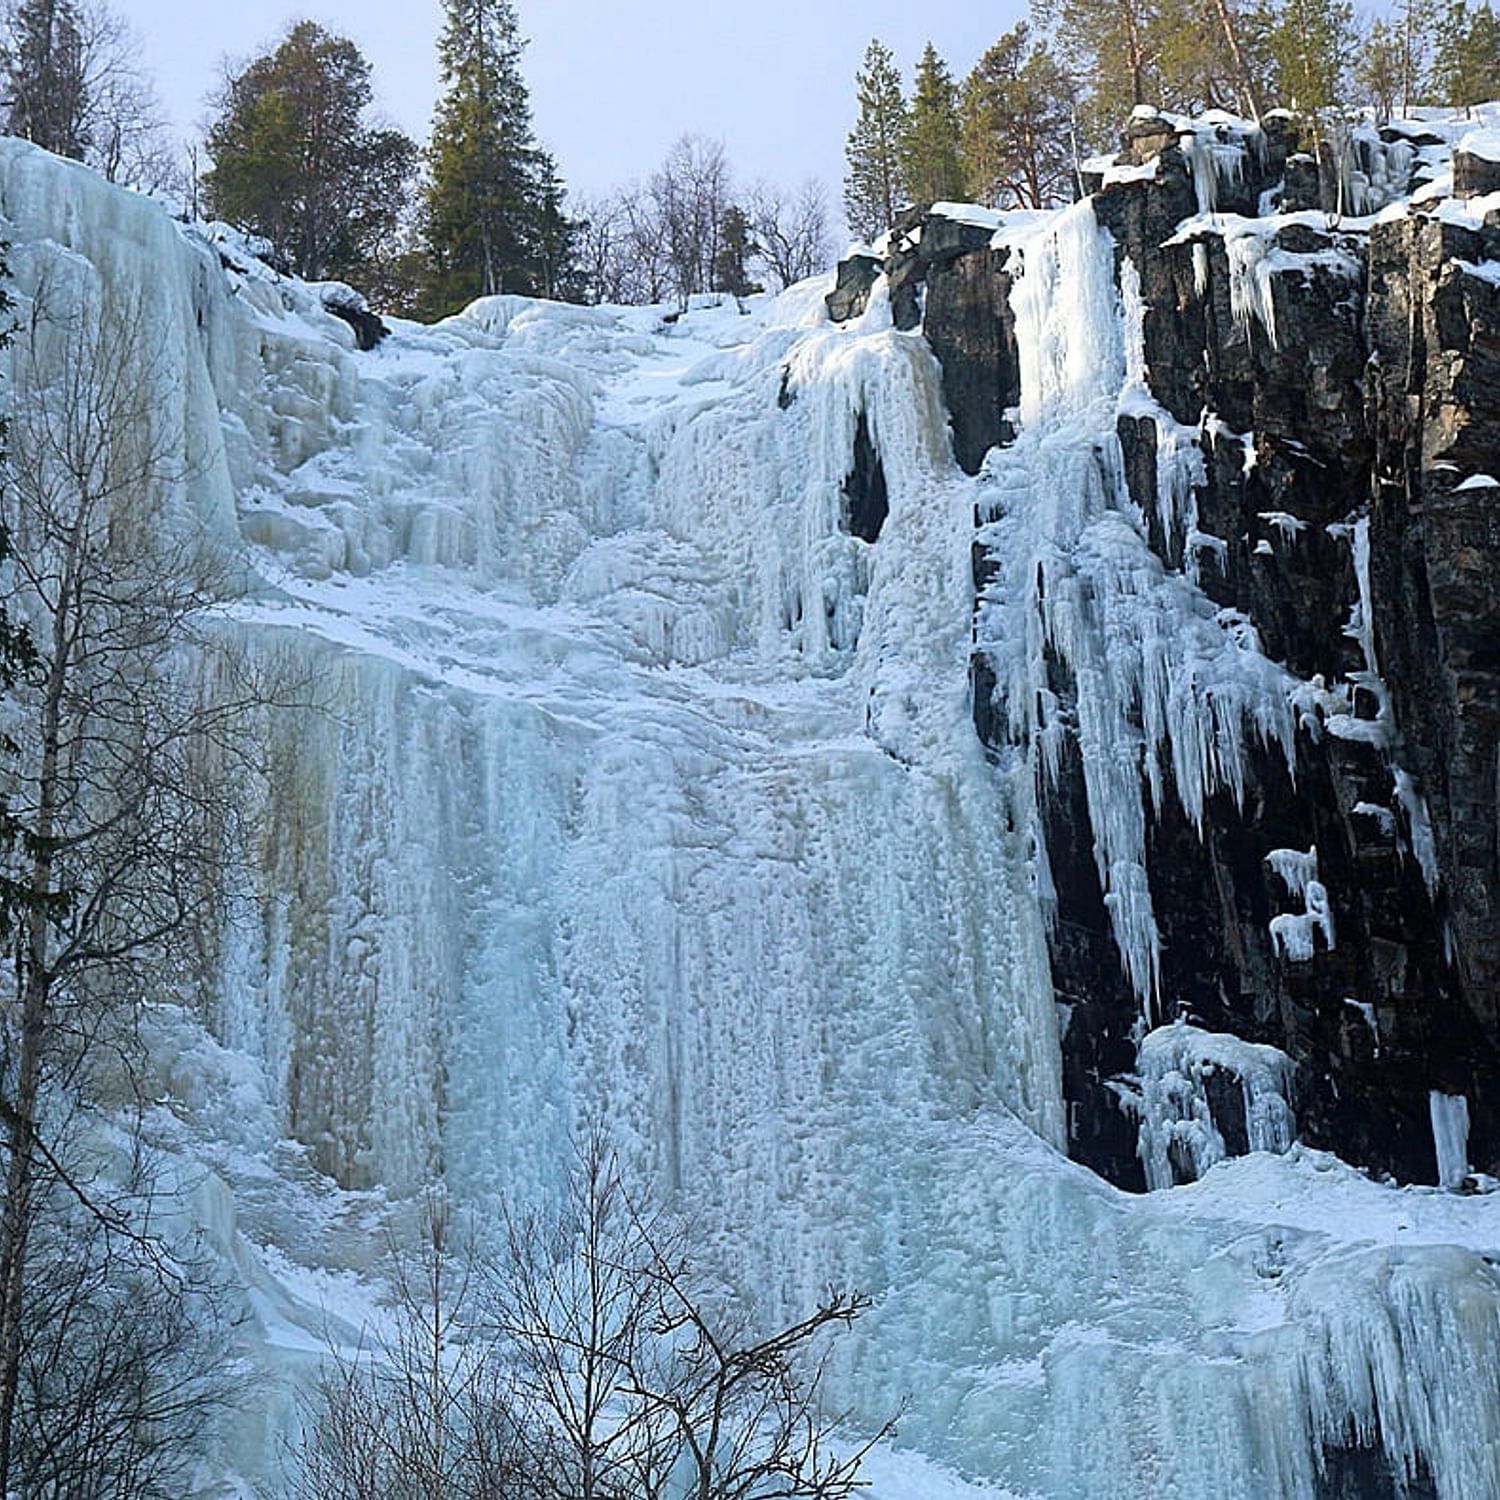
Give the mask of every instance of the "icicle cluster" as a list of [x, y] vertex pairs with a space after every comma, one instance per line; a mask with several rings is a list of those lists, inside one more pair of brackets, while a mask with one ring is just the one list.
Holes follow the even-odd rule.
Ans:
[[1278, 1049], [1225, 1034], [1211, 1033], [1179, 1021], [1146, 1033], [1139, 1045], [1137, 1067], [1141, 1093], [1132, 1103], [1140, 1118], [1139, 1152], [1150, 1189], [1157, 1190], [1197, 1179], [1228, 1154], [1221, 1123], [1214, 1120], [1208, 1080], [1217, 1075], [1239, 1094], [1250, 1151], [1287, 1152], [1295, 1137], [1295, 1122], [1289, 1099], [1292, 1068], [1290, 1059]]
[[1146, 394], [1140, 350], [1139, 284], [1128, 264], [1116, 289], [1113, 243], [1086, 200], [1012, 245], [1017, 274], [1012, 293], [1021, 369], [1021, 432], [1012, 446], [990, 453], [981, 479], [981, 539], [998, 570], [979, 601], [977, 637], [995, 669], [997, 702], [1014, 743], [1027, 748], [1039, 777], [1056, 780], [1064, 733], [1077, 735], [1099, 876], [1127, 974], [1144, 1004], [1153, 1003], [1159, 980], [1159, 938], [1145, 870], [1147, 824], [1171, 787], [1190, 819], [1201, 828], [1207, 798], [1222, 787], [1238, 801], [1249, 743], [1274, 744], [1291, 760], [1295, 729], [1291, 679], [1262, 653], [1256, 631], [1243, 614], [1215, 607], [1188, 576], [1168, 571], [1147, 543], [1143, 518], [1127, 494], [1116, 428], [1118, 414], [1149, 412], [1158, 419], [1159, 513], [1166, 528], [1185, 522], [1192, 556], [1214, 542], [1197, 531], [1191, 488], [1202, 473], [1201, 449]]

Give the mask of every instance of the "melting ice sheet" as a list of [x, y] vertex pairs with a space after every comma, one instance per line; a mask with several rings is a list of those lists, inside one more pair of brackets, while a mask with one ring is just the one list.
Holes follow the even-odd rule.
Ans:
[[[1430, 1469], [1445, 1500], [1499, 1492], [1500, 1406], [1495, 1389], [1497, 1201], [1383, 1188], [1306, 1151], [1217, 1163], [1193, 1185], [1132, 1200], [1068, 1162], [1028, 768], [987, 763], [969, 723], [973, 515], [981, 488], [951, 465], [935, 363], [920, 337], [893, 331], [881, 288], [857, 325], [829, 327], [815, 282], [771, 303], [700, 305], [671, 325], [651, 310], [573, 309], [495, 298], [432, 330], [409, 325], [363, 356], [318, 297], [26, 145], [0, 144], [0, 193], [22, 296], [48, 271], [86, 279], [149, 316], [196, 465], [171, 504], [242, 540], [255, 579], [232, 613], [249, 640], [298, 652], [329, 688], [332, 712], [267, 726], [271, 776], [254, 867], [207, 993], [153, 1014], [163, 1102], [154, 1125], [181, 1172], [183, 1213], [207, 1225], [245, 1291], [247, 1354], [284, 1384], [307, 1374], [326, 1331], [357, 1329], [375, 1294], [362, 1275], [403, 1196], [437, 1172], [482, 1221], [502, 1192], [535, 1202], [554, 1194], [578, 1122], [602, 1118], [634, 1172], [703, 1226], [726, 1271], [776, 1317], [842, 1279], [877, 1299], [843, 1348], [835, 1385], [871, 1425], [910, 1395], [898, 1450], [876, 1460], [877, 1495], [1135, 1496], [1312, 1495], [1323, 1445], [1383, 1446], [1400, 1472]], [[1152, 677], [1170, 659], [1244, 683], [1233, 726], [1271, 702], [1277, 678], [1177, 580], [1161, 584], [1100, 498], [1090, 416], [1127, 366], [1113, 290], [1081, 214], [1026, 266], [1041, 388], [1022, 455], [1094, 530], [1093, 573], [1128, 568], [1116, 593], [1146, 666], [1080, 654], [1083, 666], [1149, 684], [1187, 785], [1227, 774], [1193, 700]], [[847, 533], [845, 489], [861, 414], [889, 485], [889, 515], [874, 545]], [[1118, 819], [1101, 854], [1127, 905], [1143, 810], [1138, 753], [1123, 780], [1097, 768]], [[1057, 343], [1040, 293], [1071, 266], [1094, 279], [1087, 361]], [[275, 1431], [244, 1420], [205, 1461], [205, 1490], [275, 1465]], [[1147, 975], [1153, 935], [1126, 913]]]

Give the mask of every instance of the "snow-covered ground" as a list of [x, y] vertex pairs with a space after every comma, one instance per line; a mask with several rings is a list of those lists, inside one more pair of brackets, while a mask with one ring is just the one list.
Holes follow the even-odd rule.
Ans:
[[[251, 880], [202, 1009], [161, 1006], [152, 1018], [163, 1100], [153, 1126], [180, 1165], [185, 1212], [209, 1226], [247, 1291], [249, 1355], [285, 1383], [370, 1314], [382, 1223], [437, 1173], [483, 1225], [502, 1197], [542, 1203], [555, 1194], [579, 1123], [602, 1121], [631, 1172], [689, 1215], [724, 1268], [774, 1317], [806, 1307], [831, 1279], [869, 1290], [876, 1303], [843, 1343], [834, 1383], [871, 1427], [910, 1397], [897, 1442], [870, 1465], [877, 1498], [1311, 1496], [1322, 1445], [1382, 1442], [1399, 1467], [1431, 1469], [1444, 1500], [1499, 1495], [1500, 1199], [1386, 1187], [1302, 1148], [1211, 1164], [1200, 1182], [1132, 1199], [1068, 1161], [1029, 755], [992, 765], [970, 725], [974, 511], [1015, 530], [1016, 576], [981, 621], [1015, 649], [1007, 690], [1020, 744], [1046, 755], [1032, 677], [1044, 617], [1026, 563], [1044, 546], [1056, 581], [1097, 587], [1117, 613], [1104, 640], [1064, 617], [1068, 594], [1047, 589], [1048, 631], [1100, 679], [1095, 745], [1137, 694], [1187, 793], [1234, 777], [1237, 733], [1294, 734], [1296, 686], [1181, 576], [1166, 577], [1101, 488], [1093, 447], [1121, 404], [1143, 400], [1130, 320], [1089, 207], [996, 232], [1024, 236], [1022, 441], [973, 481], [952, 465], [935, 363], [921, 336], [894, 331], [882, 287], [858, 323], [829, 326], [818, 280], [772, 300], [705, 299], [682, 316], [489, 299], [434, 329], [405, 324], [366, 354], [310, 288], [274, 278], [244, 253], [21, 143], [1, 143], [0, 198], [18, 288], [93, 286], [159, 331], [147, 369], [194, 462], [162, 500], [243, 545], [250, 583], [231, 611], [252, 643], [292, 651], [323, 688], [323, 709], [267, 724], [269, 779]], [[1155, 931], [1132, 893], [1150, 807], [1138, 751], [1093, 769], [1123, 952], [1149, 995]], [[840, 525], [861, 413], [888, 480], [889, 516], [872, 544]], [[273, 1465], [286, 1399], [206, 1459], [206, 1485]], [[1212, 1050], [1161, 1054], [1160, 1083]]]

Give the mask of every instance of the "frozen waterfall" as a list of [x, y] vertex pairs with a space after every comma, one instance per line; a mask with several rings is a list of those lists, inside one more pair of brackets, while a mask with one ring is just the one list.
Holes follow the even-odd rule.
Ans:
[[[436, 1175], [483, 1221], [502, 1196], [539, 1203], [555, 1192], [579, 1123], [602, 1120], [632, 1170], [711, 1231], [723, 1270], [776, 1313], [804, 1307], [832, 1278], [876, 1298], [839, 1356], [837, 1386], [872, 1426], [909, 1395], [898, 1443], [871, 1471], [887, 1500], [923, 1492], [921, 1453], [953, 1473], [951, 1494], [1135, 1499], [1315, 1494], [1325, 1448], [1381, 1445], [1402, 1474], [1430, 1473], [1443, 1500], [1500, 1494], [1500, 1412], [1492, 1357], [1500, 1327], [1500, 1200], [1392, 1190], [1303, 1147], [1216, 1163], [1198, 1183], [1131, 1199], [1068, 1160], [1034, 786], [1055, 732], [1037, 664], [1050, 648], [1072, 665], [1100, 873], [1132, 979], [1154, 1007], [1156, 934], [1141, 861], [1162, 756], [1192, 817], [1215, 786], [1234, 787], [1245, 736], [1289, 746], [1296, 720], [1286, 681], [1252, 636], [1151, 555], [1123, 494], [1113, 428], [1121, 401], [1144, 399], [1110, 244], [1086, 203], [1027, 231], [1017, 292], [1024, 393], [1019, 440], [970, 481], [951, 462], [937, 366], [921, 334], [895, 331], [882, 287], [857, 323], [830, 326], [817, 281], [773, 299], [702, 301], [673, 324], [651, 309], [573, 308], [495, 297], [432, 329], [406, 323], [365, 355], [311, 287], [274, 277], [232, 237], [177, 226], [158, 208], [17, 141], [0, 143], [0, 200], [19, 294], [64, 275], [148, 316], [195, 459], [179, 505], [243, 546], [248, 587], [229, 612], [250, 641], [297, 653], [328, 691], [326, 709], [268, 724], [268, 788], [250, 875], [205, 994], [158, 1008], [156, 1136], [183, 1166], [184, 1210], [208, 1225], [245, 1292], [247, 1355], [286, 1387], [309, 1368], [331, 1317], [357, 1321], [384, 1219]], [[994, 765], [974, 737], [970, 706], [975, 510], [1012, 563], [980, 607], [1018, 752]], [[874, 543], [849, 532], [846, 493], [861, 421], [885, 476], [890, 511]], [[226, 1437], [211, 1483], [233, 1486], [274, 1462], [274, 1434], [247, 1420]], [[1264, 1141], [1284, 1145], [1288, 1119], [1256, 1078]]]

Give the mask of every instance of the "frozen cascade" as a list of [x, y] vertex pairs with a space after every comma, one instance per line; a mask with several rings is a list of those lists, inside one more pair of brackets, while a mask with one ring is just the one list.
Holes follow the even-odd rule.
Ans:
[[[838, 1392], [870, 1423], [911, 1392], [901, 1443], [1017, 1495], [1137, 1500], [1146, 1495], [1314, 1494], [1323, 1443], [1379, 1442], [1403, 1473], [1428, 1468], [1445, 1500], [1500, 1493], [1500, 1402], [1484, 1380], [1497, 1330], [1497, 1200], [1393, 1192], [1312, 1151], [1217, 1161], [1200, 1181], [1133, 1200], [1065, 1159], [1057, 1032], [1032, 831], [1036, 779], [1050, 750], [1043, 652], [1057, 650], [1076, 680], [1100, 858], [1138, 984], [1149, 990], [1155, 942], [1141, 861], [1148, 800], [1165, 796], [1160, 760], [1196, 817], [1211, 786], [1233, 786], [1245, 734], [1289, 741], [1285, 687], [1243, 628], [1150, 558], [1122, 489], [1113, 426], [1129, 356], [1108, 243], [1084, 204], [1023, 245], [1024, 430], [975, 483], [950, 464], [935, 364], [921, 337], [894, 331], [882, 289], [859, 324], [829, 327], [818, 281], [750, 309], [700, 304], [670, 327], [651, 309], [572, 309], [494, 298], [431, 330], [401, 323], [381, 350], [360, 356], [318, 295], [74, 167], [8, 141], [0, 146], [0, 199], [21, 295], [51, 266], [148, 315], [166, 352], [159, 377], [202, 461], [169, 503], [244, 541], [251, 585], [229, 613], [250, 641], [298, 652], [330, 690], [331, 711], [268, 727], [270, 778], [244, 921], [225, 932], [210, 992], [152, 1008], [154, 1134], [180, 1171], [180, 1202], [242, 1288], [244, 1352], [283, 1394], [268, 1418], [260, 1387], [205, 1460], [205, 1494], [269, 1471], [294, 1382], [309, 1375], [329, 1327], [354, 1335], [376, 1295], [363, 1277], [410, 1188], [434, 1172], [483, 1220], [501, 1191], [535, 1203], [554, 1192], [578, 1120], [602, 1116], [634, 1172], [714, 1231], [722, 1268], [775, 1314], [805, 1306], [830, 1278], [869, 1288], [877, 1303], [839, 1353]], [[976, 498], [1013, 554], [980, 616], [1019, 750], [1015, 765], [990, 766], [970, 729], [971, 542]], [[888, 476], [890, 515], [873, 547], [840, 529], [840, 499], [861, 414]], [[879, 1500], [923, 1492], [894, 1478]]]
[[1469, 1117], [1468, 1101], [1463, 1095], [1450, 1095], [1434, 1090], [1429, 1093], [1430, 1108], [1439, 1183], [1446, 1187], [1456, 1187], [1470, 1171], [1468, 1155]]
[[1335, 926], [1327, 889], [1318, 878], [1318, 850], [1314, 847], [1307, 851], [1276, 849], [1267, 854], [1266, 861], [1283, 884], [1290, 897], [1303, 903], [1302, 912], [1277, 914], [1269, 923], [1273, 950], [1294, 962], [1309, 962], [1317, 951], [1315, 934], [1321, 934], [1325, 950], [1332, 950], [1335, 945]]
[[[1145, 871], [1147, 817], [1163, 803], [1166, 769], [1185, 812], [1200, 827], [1207, 794], [1224, 785], [1239, 799], [1246, 736], [1280, 746], [1290, 765], [1295, 727], [1290, 678], [1261, 653], [1254, 628], [1234, 611], [1216, 609], [1187, 576], [1167, 571], [1146, 542], [1143, 520], [1126, 492], [1116, 426], [1118, 412], [1142, 410], [1138, 279], [1126, 272], [1124, 304], [1114, 281], [1114, 246], [1085, 199], [1018, 243], [1021, 271], [1012, 289], [1022, 381], [1022, 430], [1013, 446], [991, 452], [980, 480], [981, 533], [997, 570], [979, 603], [977, 632], [996, 675], [996, 699], [1013, 741], [1025, 749], [1035, 773], [1053, 778], [1061, 728], [1047, 660], [1053, 651], [1075, 683], [1076, 725], [1100, 880], [1127, 974], [1149, 1010], [1156, 1002], [1159, 939]], [[1163, 413], [1160, 492], [1165, 526], [1185, 507], [1192, 528], [1191, 480], [1202, 455]]]
[[1207, 1032], [1180, 1020], [1145, 1034], [1138, 1049], [1140, 1136], [1139, 1150], [1152, 1191], [1201, 1178], [1208, 1168], [1230, 1155], [1225, 1139], [1228, 1119], [1215, 1120], [1215, 1104], [1223, 1111], [1233, 1095], [1241, 1116], [1236, 1122], [1245, 1150], [1284, 1153], [1292, 1147], [1296, 1127], [1288, 1099], [1292, 1070], [1290, 1058], [1274, 1047], [1246, 1042], [1233, 1036]]

